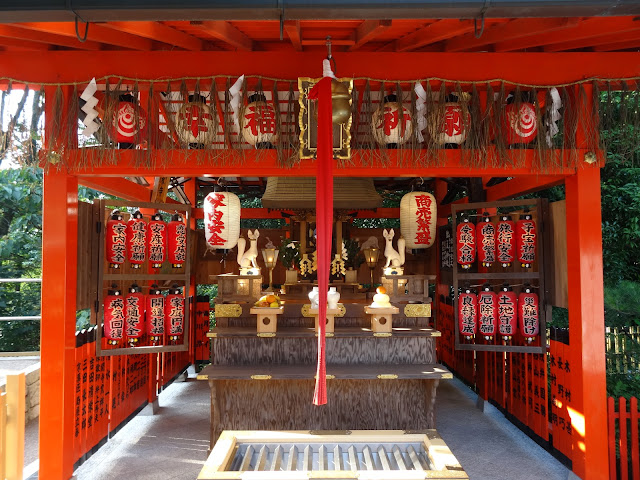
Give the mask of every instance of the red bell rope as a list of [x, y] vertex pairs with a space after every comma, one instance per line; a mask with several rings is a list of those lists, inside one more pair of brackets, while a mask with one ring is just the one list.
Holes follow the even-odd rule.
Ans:
[[327, 295], [329, 279], [329, 267], [331, 260], [331, 247], [333, 212], [333, 179], [332, 175], [333, 153], [333, 134], [332, 111], [331, 77], [324, 77], [309, 92], [308, 99], [318, 99], [318, 127], [316, 193], [317, 265], [317, 272], [319, 296], [318, 319], [319, 330], [318, 335], [318, 355], [315, 390], [313, 400], [313, 405], [323, 405], [327, 403], [326, 382], [326, 369], [325, 346]]

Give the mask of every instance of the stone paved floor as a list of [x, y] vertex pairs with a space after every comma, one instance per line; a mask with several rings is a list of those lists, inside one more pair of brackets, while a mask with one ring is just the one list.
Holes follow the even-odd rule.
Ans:
[[[77, 480], [96, 480], [122, 478], [129, 480], [160, 479], [195, 479], [207, 457], [209, 424], [209, 390], [206, 382], [191, 380], [171, 385], [160, 397], [160, 409], [157, 415], [151, 415], [149, 406], [117, 433], [103, 448], [76, 470]], [[506, 420], [500, 412], [488, 405], [483, 413], [475, 407], [475, 395], [458, 380], [442, 381], [438, 390], [437, 411], [437, 429], [473, 480], [566, 480], [570, 471]]]

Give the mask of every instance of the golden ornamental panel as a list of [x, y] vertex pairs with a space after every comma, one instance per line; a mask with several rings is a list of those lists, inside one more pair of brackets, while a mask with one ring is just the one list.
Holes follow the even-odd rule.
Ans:
[[431, 317], [431, 303], [427, 304], [409, 304], [405, 305], [404, 309], [404, 313], [406, 317]]
[[[310, 304], [306, 304], [301, 307], [301, 315], [306, 318], [312, 318], [316, 317], [314, 315], [310, 313]], [[340, 311], [339, 313], [334, 316], [336, 317], [344, 317], [346, 313], [346, 308], [344, 304], [338, 303], [338, 307]]]
[[224, 317], [230, 318], [239, 317], [242, 315], [242, 306], [238, 304], [215, 304], [215, 318]]

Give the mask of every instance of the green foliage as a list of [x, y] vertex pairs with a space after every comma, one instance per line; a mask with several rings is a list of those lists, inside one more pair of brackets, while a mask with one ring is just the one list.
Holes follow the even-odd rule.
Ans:
[[300, 251], [300, 247], [298, 242], [291, 239], [285, 238], [281, 238], [281, 245], [279, 249], [279, 257], [284, 267], [288, 269], [294, 268], [298, 265], [301, 258]]
[[344, 241], [345, 249], [347, 254], [347, 258], [345, 261], [345, 266], [348, 268], [352, 268], [356, 270], [364, 263], [365, 259], [363, 254], [360, 250], [360, 243], [355, 239], [348, 239]]
[[640, 284], [632, 281], [621, 281], [615, 285], [605, 285], [604, 291], [605, 313], [605, 324], [608, 326], [625, 326], [640, 325]]
[[[0, 170], [0, 278], [10, 279], [17, 278], [39, 278], [41, 274], [42, 202], [42, 171], [31, 168]], [[9, 283], [0, 285], [0, 316], [35, 316], [40, 314], [40, 283], [29, 283], [21, 284]], [[39, 349], [39, 321], [12, 321], [0, 323], [0, 351], [30, 351]]]

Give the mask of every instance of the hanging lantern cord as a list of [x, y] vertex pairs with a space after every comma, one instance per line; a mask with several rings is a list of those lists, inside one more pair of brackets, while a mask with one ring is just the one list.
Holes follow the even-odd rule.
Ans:
[[477, 23], [478, 21], [478, 17], [474, 17], [474, 37], [479, 40], [483, 34], [485, 26], [485, 14], [489, 7], [490, 0], [486, 0], [480, 12], [479, 16], [481, 23], [480, 29], [478, 32], [478, 27]]
[[331, 37], [330, 35], [326, 37], [327, 59], [331, 62], [334, 75], [336, 75], [336, 72], [337, 68], [335, 59], [332, 56], [332, 50]]
[[[71, 5], [71, 1], [69, 7], [69, 8], [75, 16], [75, 30], [76, 36], [78, 41], [82, 43], [86, 42], [88, 36], [89, 26], [90, 22], [86, 21], [80, 17], [80, 15], [75, 11]], [[79, 20], [85, 24], [85, 31], [83, 36], [80, 36], [79, 29]]]

